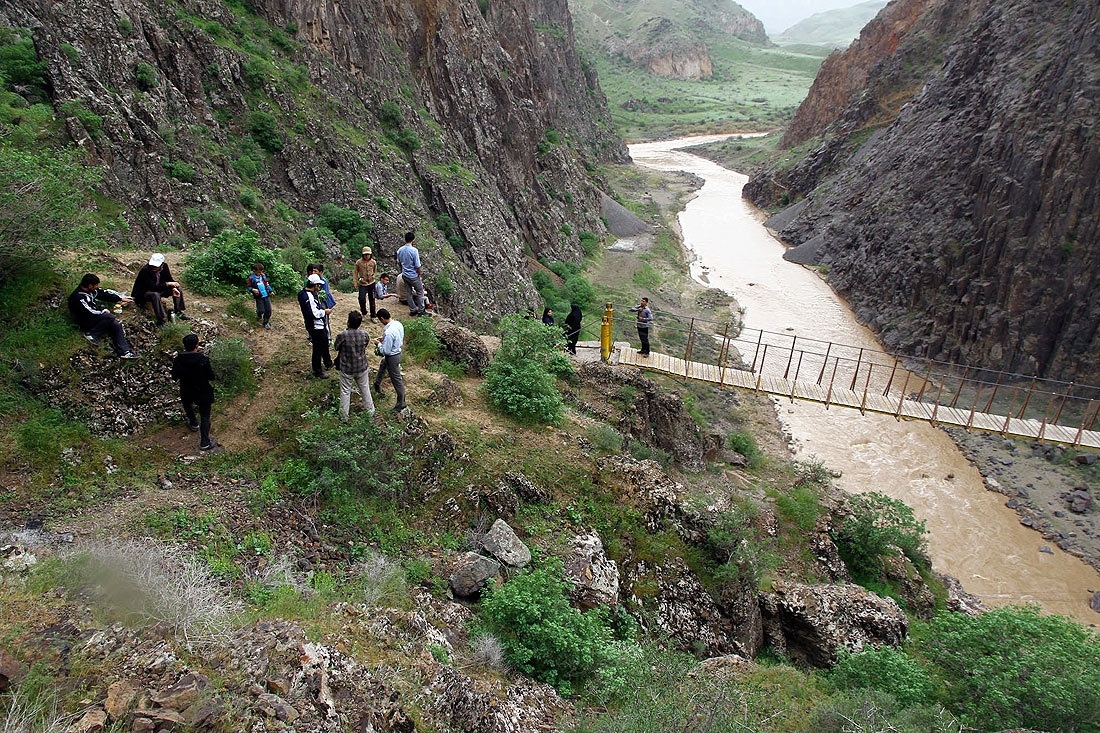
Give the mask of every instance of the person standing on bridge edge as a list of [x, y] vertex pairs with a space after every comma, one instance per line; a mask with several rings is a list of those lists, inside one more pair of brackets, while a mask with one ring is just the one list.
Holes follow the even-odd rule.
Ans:
[[576, 348], [580, 333], [582, 322], [582, 313], [579, 305], [572, 302], [570, 312], [565, 319], [563, 328], [567, 341], [567, 349], [570, 354], [576, 355]]
[[642, 297], [638, 306], [628, 309], [637, 314], [637, 327], [640, 343], [639, 356], [648, 357], [650, 353], [649, 332], [650, 326], [653, 321], [653, 313], [649, 306], [649, 301], [647, 297]]

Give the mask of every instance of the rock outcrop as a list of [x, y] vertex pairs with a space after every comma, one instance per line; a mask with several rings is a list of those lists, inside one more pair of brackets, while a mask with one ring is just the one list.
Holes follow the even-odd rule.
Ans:
[[[843, 170], [819, 182], [800, 212], [778, 230], [791, 245], [814, 244], [817, 263], [828, 267], [830, 284], [852, 304], [860, 320], [877, 330], [890, 350], [1018, 373], [1089, 382], [1100, 380], [1100, 280], [1100, 155], [1091, 135], [1099, 113], [1100, 83], [1094, 71], [1100, 27], [1100, 9], [1092, 5], [1054, 5], [1017, 0], [996, 3], [956, 0], [930, 4], [925, 19], [954, 19], [940, 65], [892, 121], [843, 163]], [[889, 62], [878, 65], [883, 72], [904, 59], [905, 39]]]

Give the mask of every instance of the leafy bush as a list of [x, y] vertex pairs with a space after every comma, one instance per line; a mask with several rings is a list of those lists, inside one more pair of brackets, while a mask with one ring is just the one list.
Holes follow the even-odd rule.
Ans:
[[32, 152], [0, 146], [0, 232], [0, 278], [26, 261], [44, 262], [50, 259], [49, 255], [59, 247], [70, 248], [79, 251], [90, 250], [97, 236], [90, 213], [82, 206], [88, 189], [98, 181], [98, 171], [80, 164], [80, 152], [73, 150], [55, 150]]
[[434, 293], [437, 299], [446, 299], [451, 297], [455, 291], [455, 286], [449, 276], [445, 273], [440, 273], [434, 277], [433, 285], [434, 289]]
[[253, 211], [261, 208], [259, 193], [254, 189], [246, 188], [239, 191], [238, 200], [244, 208]]
[[602, 453], [616, 455], [622, 452], [624, 441], [622, 434], [607, 424], [602, 423], [589, 429], [587, 435], [594, 448]]
[[263, 111], [256, 111], [250, 115], [250, 129], [252, 137], [260, 147], [271, 153], [278, 153], [283, 149], [284, 145], [277, 120], [273, 114]]
[[265, 163], [264, 156], [259, 146], [252, 137], [242, 139], [237, 149], [237, 156], [232, 163], [234, 169], [242, 179], [251, 180], [263, 171]]
[[768, 548], [763, 538], [759, 537], [755, 527], [759, 511], [757, 506], [750, 501], [745, 501], [718, 515], [706, 530], [704, 537], [704, 545], [719, 564], [714, 573], [715, 580], [721, 584], [744, 585], [754, 589], [758, 586], [766, 571], [777, 562], [777, 558]]
[[190, 209], [186, 212], [189, 218], [196, 219], [204, 223], [210, 236], [216, 236], [233, 225], [233, 219], [228, 212], [221, 208], [216, 208], [200, 212], [194, 209]]
[[435, 224], [437, 228], [451, 245], [453, 249], [457, 251], [466, 247], [466, 243], [458, 229], [457, 223], [448, 215], [442, 214], [435, 218]]
[[153, 66], [145, 62], [139, 62], [135, 69], [135, 82], [140, 90], [148, 91], [158, 86], [159, 80], [156, 70]]
[[963, 722], [982, 730], [1027, 729], [1054, 731], [1100, 731], [1100, 639], [1095, 632], [1060, 616], [1043, 616], [1036, 607], [1005, 607], [972, 617], [958, 612], [939, 615], [930, 623], [927, 635], [919, 643], [919, 651], [932, 663], [945, 685], [948, 707], [959, 715]]
[[877, 492], [870, 492], [849, 497], [850, 514], [831, 534], [842, 558], [857, 579], [872, 580], [882, 573], [881, 559], [898, 547], [908, 559], [922, 569], [931, 566], [925, 547], [926, 524], [915, 519], [912, 509], [902, 502]]
[[414, 318], [404, 323], [405, 333], [404, 350], [413, 360], [423, 363], [431, 360], [438, 356], [442, 350], [442, 343], [437, 336], [431, 318]]
[[247, 227], [241, 230], [225, 230], [210, 240], [196, 245], [185, 259], [186, 270], [184, 277], [195, 292], [206, 294], [225, 294], [242, 291], [256, 261], [264, 264], [267, 276], [274, 292], [285, 295], [297, 292], [301, 284], [301, 277], [279, 258], [278, 251], [260, 246], [258, 233]]
[[545, 326], [541, 321], [530, 319], [520, 314], [513, 314], [502, 319], [499, 325], [502, 343], [486, 371], [486, 377], [483, 387], [491, 406], [526, 423], [556, 424], [562, 417], [564, 408], [561, 396], [556, 386], [554, 374], [570, 368], [563, 355], [564, 335], [560, 329]]
[[568, 595], [569, 583], [563, 578], [561, 561], [549, 561], [539, 568], [521, 573], [499, 588], [488, 588], [478, 608], [480, 623], [476, 624], [475, 633], [491, 633], [503, 643], [507, 662], [518, 671], [555, 686], [564, 694], [572, 693], [573, 684], [588, 679], [601, 668], [610, 664], [614, 657], [614, 646], [608, 615], [605, 609], [596, 609], [583, 613], [569, 605]]
[[927, 702], [933, 698], [935, 689], [931, 676], [918, 662], [904, 652], [890, 647], [884, 647], [877, 649], [868, 649], [855, 654], [842, 654], [838, 664], [830, 671], [830, 677], [839, 687], [849, 689], [875, 689], [889, 694], [903, 706], [914, 706]]
[[168, 176], [185, 183], [189, 183], [193, 182], [195, 175], [195, 166], [185, 161], [170, 161], [165, 163], [165, 169]]
[[[364, 218], [355, 210], [337, 206], [331, 203], [326, 203], [319, 207], [315, 220], [317, 226], [329, 231], [341, 243], [346, 254], [353, 259], [358, 259], [362, 248], [371, 244], [370, 237], [373, 227], [372, 221]], [[303, 246], [308, 246], [303, 241]]]
[[288, 487], [296, 493], [339, 500], [355, 494], [370, 494], [388, 497], [399, 496], [413, 479], [410, 473], [411, 457], [404, 447], [400, 427], [379, 425], [366, 413], [356, 413], [347, 422], [323, 419], [315, 410], [307, 417], [312, 426], [298, 434], [301, 458], [310, 469], [304, 473], [295, 468], [295, 477], [299, 481], [305, 478], [307, 485], [293, 484]]
[[726, 447], [742, 455], [748, 462], [749, 467], [754, 468], [758, 466], [762, 460], [763, 456], [752, 434], [743, 432], [734, 432], [728, 434], [726, 438]]
[[599, 248], [601, 242], [598, 236], [594, 233], [587, 230], [579, 232], [579, 239], [586, 257], [591, 257], [595, 255]]
[[101, 134], [103, 121], [102, 117], [84, 107], [82, 102], [78, 100], [71, 100], [61, 105], [60, 110], [66, 116], [76, 118], [84, 128], [88, 135], [94, 138]]
[[207, 351], [216, 379], [215, 387], [218, 394], [223, 397], [230, 397], [255, 388], [256, 384], [250, 350], [245, 342], [238, 338], [219, 338], [211, 343]]

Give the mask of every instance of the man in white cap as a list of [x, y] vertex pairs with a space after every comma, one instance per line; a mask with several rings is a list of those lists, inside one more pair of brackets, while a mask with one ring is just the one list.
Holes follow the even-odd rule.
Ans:
[[312, 345], [312, 354], [311, 365], [313, 377], [326, 380], [329, 376], [321, 368], [332, 369], [333, 361], [330, 354], [327, 321], [332, 309], [324, 306], [320, 299], [320, 290], [324, 281], [320, 275], [312, 273], [308, 277], [303, 289], [298, 292], [298, 300], [303, 314], [305, 326]]
[[185, 306], [181, 284], [174, 280], [163, 254], [155, 253], [150, 258], [149, 262], [139, 270], [131, 292], [131, 297], [141, 308], [149, 303], [159, 326], [164, 324], [168, 317], [161, 300], [164, 297], [171, 297], [173, 301], [173, 314], [180, 320], [190, 320], [185, 313]]
[[372, 321], [376, 318], [376, 310], [375, 291], [377, 268], [377, 262], [373, 257], [371, 247], [363, 247], [361, 258], [355, 262], [353, 277], [358, 287], [358, 298], [361, 315], [368, 315], [367, 302], [369, 299], [369, 315]]

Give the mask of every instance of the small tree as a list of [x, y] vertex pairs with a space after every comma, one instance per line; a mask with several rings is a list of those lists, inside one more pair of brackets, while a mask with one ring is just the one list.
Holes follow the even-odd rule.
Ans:
[[572, 371], [564, 352], [564, 336], [562, 331], [519, 314], [504, 317], [499, 324], [502, 344], [486, 371], [486, 379], [483, 387], [493, 407], [524, 422], [531, 423], [555, 424], [560, 421], [564, 409], [561, 396], [556, 386], [555, 375], [563, 375]]
[[922, 569], [931, 566], [926, 552], [924, 537], [927, 531], [924, 522], [916, 519], [911, 508], [902, 502], [874, 491], [849, 497], [850, 515], [831, 533], [842, 558], [857, 579], [870, 580], [878, 577], [882, 570], [881, 559], [897, 548], [911, 561]]
[[253, 264], [258, 261], [264, 264], [265, 272], [274, 291], [284, 295], [296, 292], [301, 285], [302, 279], [290, 266], [281, 261], [276, 250], [263, 247], [259, 242], [259, 234], [246, 226], [243, 230], [224, 230], [210, 240], [197, 246], [185, 259], [186, 270], [184, 276], [191, 287], [197, 292], [207, 294], [222, 294], [234, 292], [243, 292], [247, 278], [252, 272]]

